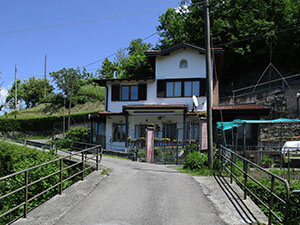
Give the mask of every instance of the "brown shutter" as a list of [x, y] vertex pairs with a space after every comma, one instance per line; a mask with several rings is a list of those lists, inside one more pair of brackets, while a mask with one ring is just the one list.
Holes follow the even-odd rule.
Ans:
[[201, 79], [200, 82], [200, 96], [206, 96], [206, 79]]
[[165, 97], [166, 95], [166, 84], [165, 80], [157, 80], [157, 97]]
[[147, 84], [139, 84], [138, 87], [138, 100], [147, 100]]
[[119, 101], [120, 99], [120, 85], [112, 85], [111, 102], [112, 101]]

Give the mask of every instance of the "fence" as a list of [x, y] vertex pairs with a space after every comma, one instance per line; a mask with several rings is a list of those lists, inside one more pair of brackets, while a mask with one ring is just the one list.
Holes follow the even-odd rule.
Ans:
[[246, 87], [238, 89], [231, 91], [233, 92], [233, 96], [234, 98], [237, 97], [245, 96], [251, 94], [255, 94], [257, 93], [269, 91], [270, 89], [281, 88], [282, 90], [287, 86], [285, 82], [291, 83], [292, 84], [299, 83], [300, 74], [296, 74], [289, 76], [283, 78], [287, 81], [285, 81], [281, 78], [276, 79], [266, 82], [261, 83], [259, 84]]
[[[4, 217], [14, 212], [15, 212], [14, 219], [20, 216], [20, 212], [23, 208], [23, 215], [26, 219], [29, 208], [28, 209], [28, 204], [34, 200], [53, 190], [54, 188], [58, 188], [57, 193], [62, 194], [64, 183], [79, 176], [81, 180], [83, 180], [88, 171], [97, 170], [99, 169], [99, 164], [102, 155], [101, 151], [101, 147], [102, 146], [98, 145], [91, 148], [88, 148], [80, 151], [74, 152], [70, 151], [69, 155], [23, 170], [0, 178], [0, 183], [2, 187], [6, 187], [2, 190], [9, 190], [2, 192], [0, 197], [0, 201], [9, 198], [14, 201], [18, 200], [13, 208], [8, 209], [3, 213], [4, 206], [0, 215], [0, 224], [1, 220], [8, 222]], [[33, 177], [30, 177], [31, 173], [37, 170], [41, 170], [42, 168], [47, 169], [50, 164], [55, 168], [53, 172], [47, 175], [34, 180]], [[36, 193], [36, 185], [42, 184], [40, 182], [45, 182], [50, 178], [55, 180], [55, 176], [59, 176], [58, 182], [52, 185], [45, 190], [41, 190], [40, 192]], [[8, 189], [8, 184], [14, 181], [19, 181], [23, 182], [22, 186], [12, 190]], [[71, 169], [76, 170], [74, 174], [66, 174], [70, 176], [66, 177], [65, 178], [66, 172]], [[19, 195], [16, 198], [16, 193], [24, 192], [23, 197]], [[90, 152], [96, 152], [92, 155], [86, 155]], [[64, 167], [65, 162], [71, 164]], [[90, 162], [95, 161], [95, 164]], [[28, 194], [30, 190], [31, 195]]]
[[[222, 172], [224, 170], [229, 173], [230, 177], [230, 183], [232, 183], [234, 178], [237, 183], [243, 188], [244, 194], [244, 199], [246, 199], [248, 193], [254, 198], [254, 201], [262, 205], [269, 212], [268, 221], [268, 225], [272, 224], [272, 219], [274, 218], [281, 223], [286, 224], [287, 222], [289, 205], [290, 191], [289, 183], [282, 178], [274, 174], [254, 163], [231, 150], [221, 145], [220, 149], [218, 154], [221, 165], [220, 171]], [[256, 170], [256, 172], [264, 175], [270, 178], [271, 184], [269, 185], [265, 185], [260, 182], [258, 178], [255, 178], [251, 171], [249, 167]], [[278, 201], [284, 209], [283, 218], [281, 218], [280, 213], [276, 213], [274, 210], [274, 201]], [[284, 198], [280, 197], [278, 192], [276, 194], [276, 189], [280, 184], [285, 187]], [[254, 193], [252, 188], [254, 184], [262, 190]], [[238, 164], [238, 162], [242, 162], [242, 168]], [[249, 182], [248, 178], [249, 179], [253, 182]]]

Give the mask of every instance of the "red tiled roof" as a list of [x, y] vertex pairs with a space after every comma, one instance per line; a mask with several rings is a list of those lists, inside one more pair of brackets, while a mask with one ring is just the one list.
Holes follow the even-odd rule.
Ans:
[[261, 105], [251, 104], [241, 104], [239, 105], [228, 105], [218, 106], [211, 108], [214, 110], [253, 110], [251, 109], [256, 110], [265, 110], [269, 108], [266, 107]]
[[123, 106], [123, 108], [127, 109], [144, 108], [187, 108], [187, 105], [183, 104], [144, 104], [142, 105], [131, 105]]

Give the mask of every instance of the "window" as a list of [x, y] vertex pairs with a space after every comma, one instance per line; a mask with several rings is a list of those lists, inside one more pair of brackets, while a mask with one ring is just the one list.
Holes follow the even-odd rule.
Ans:
[[113, 124], [113, 141], [122, 142], [126, 141], [126, 125], [124, 124]]
[[197, 78], [199, 79], [192, 78], [194, 79], [186, 79], [166, 80], [157, 80], [157, 97], [159, 98], [172, 97], [190, 97], [194, 95], [198, 97], [201, 96], [205, 96], [206, 94], [206, 79], [202, 78]]
[[166, 83], [166, 91], [167, 97], [181, 97], [181, 85], [182, 85], [181, 81], [170, 81]]
[[124, 101], [130, 101], [128, 100], [134, 101], [138, 100], [138, 87], [137, 85], [134, 85], [130, 86], [121, 86], [121, 100]]
[[200, 81], [184, 81], [184, 97], [193, 96], [193, 95], [198, 96], [200, 96]]
[[139, 125], [135, 125], [135, 138], [137, 139], [142, 137], [146, 137], [146, 129], [148, 126], [149, 125], [141, 124]]
[[188, 67], [188, 63], [187, 60], [183, 59], [180, 61], [179, 68], [187, 68]]
[[199, 124], [192, 123], [190, 127], [190, 139], [193, 140], [199, 141]]
[[112, 85], [112, 92], [111, 96], [112, 96], [111, 100], [114, 101], [133, 101], [146, 100], [147, 98], [147, 84], [141, 84], [137, 85], [121, 85], [123, 86], [117, 85]]
[[169, 124], [163, 124], [163, 137], [166, 138], [170, 138], [168, 139], [173, 140], [177, 138], [177, 127], [176, 123], [173, 123]]

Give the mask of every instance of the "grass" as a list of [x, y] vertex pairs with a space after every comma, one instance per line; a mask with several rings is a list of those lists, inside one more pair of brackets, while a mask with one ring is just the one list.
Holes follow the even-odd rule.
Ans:
[[111, 170], [110, 168], [106, 168], [102, 170], [101, 174], [103, 175], [107, 175]]
[[215, 171], [217, 170], [208, 168], [200, 169], [196, 169], [192, 170], [187, 168], [184, 168], [183, 166], [177, 169], [177, 170], [183, 173], [184, 173], [194, 176], [212, 176], [217, 172]]
[[[43, 103], [28, 109], [19, 110], [18, 113], [17, 118], [39, 117], [43, 116], [56, 115], [63, 115], [63, 114], [67, 115], [68, 111], [68, 110], [67, 106], [64, 110], [64, 107], [58, 107], [54, 106], [49, 103]], [[87, 102], [84, 104], [79, 104], [73, 107], [72, 109], [72, 113], [96, 112], [105, 110], [104, 109], [104, 104], [101, 100], [96, 102]], [[8, 115], [8, 118], [14, 118], [14, 115]], [[6, 116], [1, 116], [4, 117]]]
[[123, 157], [111, 155], [105, 154], [103, 154], [104, 157], [108, 157], [117, 159], [126, 160], [130, 160], [130, 159]]

